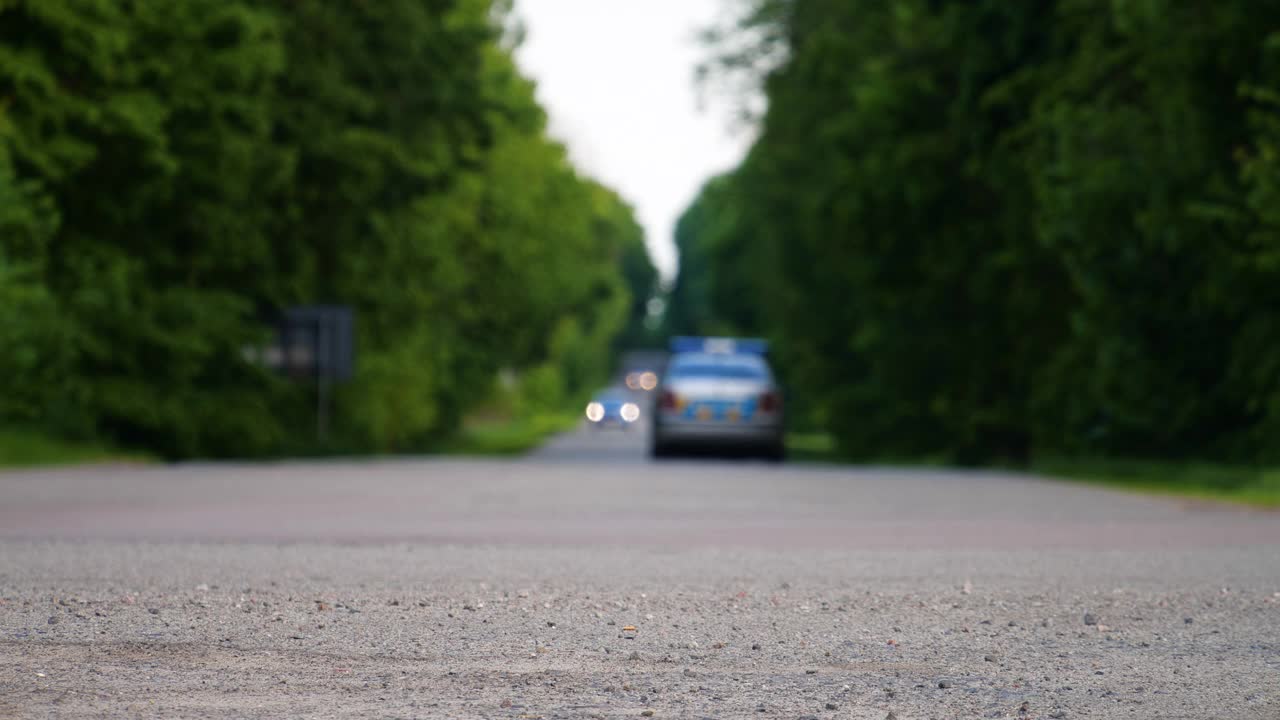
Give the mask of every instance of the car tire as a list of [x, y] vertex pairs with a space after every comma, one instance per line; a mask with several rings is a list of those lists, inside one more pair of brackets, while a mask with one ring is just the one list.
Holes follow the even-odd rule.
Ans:
[[658, 435], [658, 430], [656, 425], [651, 427], [651, 438], [649, 449], [649, 456], [656, 459], [669, 457], [673, 454], [670, 445], [662, 442], [657, 439]]
[[774, 463], [780, 463], [786, 461], [786, 450], [785, 445], [780, 442], [776, 444], [768, 446], [761, 455], [768, 461]]

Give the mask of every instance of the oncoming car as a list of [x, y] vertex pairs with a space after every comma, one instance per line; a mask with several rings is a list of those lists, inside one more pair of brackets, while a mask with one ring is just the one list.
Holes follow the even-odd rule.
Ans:
[[659, 382], [661, 372], [667, 360], [668, 353], [658, 350], [646, 349], [644, 350], [631, 350], [623, 353], [619, 359], [619, 379], [629, 390], [638, 392], [643, 391], [646, 395], [655, 390]]
[[675, 338], [672, 344], [673, 353], [659, 387], [656, 406], [651, 416], [651, 454], [656, 457], [668, 456], [681, 450], [724, 449], [746, 450], [769, 459], [780, 460], [785, 456], [782, 398], [770, 367], [764, 356], [766, 346], [762, 341], [721, 338]]
[[634, 371], [627, 374], [625, 381], [628, 388], [635, 390], [652, 391], [658, 386], [658, 377], [656, 373], [650, 370]]
[[611, 426], [621, 427], [625, 429], [640, 419], [641, 414], [639, 405], [631, 399], [626, 392], [612, 388], [596, 395], [586, 408], [585, 414], [588, 421], [593, 427], [600, 428]]

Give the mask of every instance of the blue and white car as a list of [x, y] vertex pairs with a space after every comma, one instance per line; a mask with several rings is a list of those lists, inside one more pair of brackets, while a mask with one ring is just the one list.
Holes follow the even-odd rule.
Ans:
[[669, 456], [683, 450], [721, 449], [726, 450], [745, 450], [770, 459], [781, 460], [785, 454], [782, 396], [765, 355], [767, 347], [763, 341], [726, 338], [675, 338], [672, 343], [672, 354], [657, 391], [656, 407], [651, 415], [651, 454], [655, 457]]

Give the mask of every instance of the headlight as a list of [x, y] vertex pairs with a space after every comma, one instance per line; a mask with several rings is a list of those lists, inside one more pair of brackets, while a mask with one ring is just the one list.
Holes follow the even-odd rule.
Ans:
[[623, 420], [627, 422], [633, 422], [639, 418], [640, 414], [640, 409], [635, 403], [627, 403], [622, 406], [620, 413]]
[[590, 402], [586, 409], [586, 417], [592, 422], [599, 422], [604, 418], [605, 412], [603, 405], [597, 402]]
[[646, 391], [651, 391], [655, 389], [658, 383], [658, 379], [656, 374], [652, 372], [644, 372], [639, 379], [639, 386]]

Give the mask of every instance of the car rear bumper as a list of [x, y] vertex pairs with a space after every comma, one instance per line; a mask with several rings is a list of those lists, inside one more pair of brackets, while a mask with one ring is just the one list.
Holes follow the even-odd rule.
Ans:
[[654, 427], [654, 442], [666, 446], [773, 446], [782, 444], [782, 433], [780, 427], [775, 425], [732, 425], [717, 423], [686, 423], [664, 423]]

